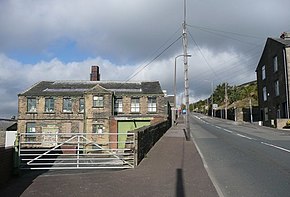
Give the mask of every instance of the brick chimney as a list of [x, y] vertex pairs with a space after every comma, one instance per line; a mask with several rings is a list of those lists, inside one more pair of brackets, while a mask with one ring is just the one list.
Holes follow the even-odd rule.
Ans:
[[90, 77], [90, 81], [100, 81], [100, 79], [99, 66], [92, 66], [91, 69]]
[[286, 40], [290, 39], [290, 33], [288, 32], [283, 32], [280, 37], [280, 38], [284, 39], [288, 39]]

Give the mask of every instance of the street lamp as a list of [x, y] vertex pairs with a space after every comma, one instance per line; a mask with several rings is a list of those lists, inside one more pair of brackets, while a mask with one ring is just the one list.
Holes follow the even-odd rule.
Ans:
[[175, 57], [174, 77], [174, 108], [173, 112], [174, 110], [173, 116], [174, 116], [173, 118], [175, 124], [176, 122], [176, 62], [177, 58], [182, 57], [190, 57], [192, 56], [188, 54], [186, 55], [182, 54]]

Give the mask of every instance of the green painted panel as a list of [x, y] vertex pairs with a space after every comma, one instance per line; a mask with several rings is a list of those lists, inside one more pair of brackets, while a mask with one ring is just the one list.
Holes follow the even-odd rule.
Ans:
[[[137, 120], [135, 121], [118, 121], [118, 133], [126, 133], [135, 129], [150, 125], [150, 121], [146, 120], [147, 121]], [[122, 149], [125, 148], [125, 143], [127, 136], [126, 134], [120, 134], [119, 136], [118, 134], [118, 139], [119, 145], [118, 143], [118, 148]]]

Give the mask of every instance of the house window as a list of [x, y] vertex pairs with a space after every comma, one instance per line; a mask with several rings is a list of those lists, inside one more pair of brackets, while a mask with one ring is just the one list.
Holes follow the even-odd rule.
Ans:
[[93, 124], [92, 127], [92, 133], [101, 134], [102, 134], [104, 129], [103, 124]]
[[70, 98], [64, 98], [63, 101], [63, 112], [72, 112], [72, 99]]
[[32, 134], [36, 133], [35, 123], [33, 122], [29, 122], [27, 123], [26, 124], [26, 141], [35, 141], [36, 136]]
[[131, 98], [131, 112], [135, 113], [139, 113], [140, 111], [140, 105], [139, 98]]
[[54, 112], [54, 99], [52, 98], [45, 98], [45, 112]]
[[84, 113], [85, 106], [85, 102], [84, 98], [80, 98], [79, 101], [79, 111], [80, 113]]
[[93, 107], [103, 107], [104, 105], [104, 101], [102, 96], [94, 96], [93, 99]]
[[264, 120], [266, 121], [270, 120], [268, 118], [268, 108], [266, 108], [268, 107], [264, 108]]
[[277, 72], [278, 70], [278, 61], [277, 56], [274, 56], [273, 61], [273, 68], [274, 72]]
[[275, 96], [279, 96], [279, 81], [277, 81], [279, 80], [275, 81], [274, 85], [275, 87]]
[[266, 101], [267, 101], [267, 94], [266, 87], [263, 87], [263, 100]]
[[122, 98], [116, 98], [114, 104], [114, 112], [117, 113], [122, 113], [123, 111]]
[[263, 65], [262, 68], [262, 79], [263, 81], [266, 77], [265, 65]]
[[27, 101], [27, 111], [30, 112], [36, 112], [36, 98], [28, 98]]
[[148, 101], [148, 112], [151, 113], [149, 112], [153, 113], [157, 111], [157, 107], [156, 98], [151, 98], [153, 97], [150, 98], [149, 96]]

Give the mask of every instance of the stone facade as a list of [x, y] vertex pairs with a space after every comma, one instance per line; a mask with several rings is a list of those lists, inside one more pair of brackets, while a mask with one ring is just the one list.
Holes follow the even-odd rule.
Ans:
[[[167, 120], [167, 116], [165, 108], [165, 99], [158, 82], [158, 85], [155, 81], [153, 85], [158, 86], [156, 92], [145, 92], [142, 82], [137, 84], [127, 84], [123, 85], [109, 84], [98, 82], [41, 82], [23, 93], [18, 95], [18, 131], [22, 133], [28, 132], [28, 124], [33, 123], [34, 127], [32, 132], [41, 133], [49, 132], [62, 133], [96, 133], [96, 125], [102, 129], [102, 133], [118, 133], [118, 121], [148, 121], [148, 124], [151, 124]], [[122, 113], [114, 113], [114, 104], [116, 98], [121, 99], [122, 103]], [[135, 112], [131, 112], [131, 102], [133, 98], [139, 98], [139, 111]], [[45, 107], [47, 98], [52, 98], [54, 102], [54, 110], [48, 111]], [[149, 98], [155, 98], [153, 106], [157, 109], [153, 111], [148, 110], [148, 102]], [[28, 110], [28, 105], [29, 99], [35, 99], [35, 108], [32, 112]], [[64, 99], [69, 99], [71, 102], [71, 110], [67, 111], [64, 110]], [[102, 98], [100, 106], [94, 106], [94, 97]], [[107, 136], [103, 141], [116, 140], [116, 138]], [[84, 103], [84, 109], [80, 112], [81, 103], [81, 99]], [[123, 89], [125, 85], [129, 86], [131, 89]], [[36, 137], [35, 141], [41, 141], [41, 139]], [[121, 87], [121, 91], [114, 87]], [[132, 89], [138, 85], [138, 89]], [[111, 146], [114, 147], [113, 143]]]

